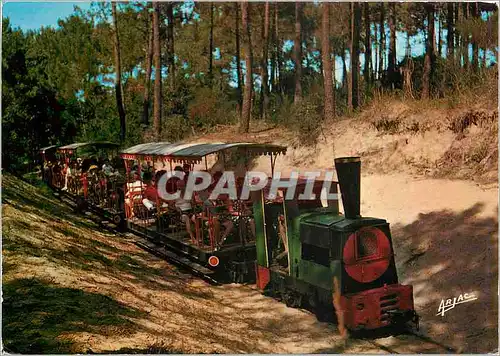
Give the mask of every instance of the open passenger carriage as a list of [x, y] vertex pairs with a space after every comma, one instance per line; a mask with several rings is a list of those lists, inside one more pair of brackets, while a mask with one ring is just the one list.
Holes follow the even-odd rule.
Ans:
[[[138, 145], [124, 150], [121, 157], [125, 159], [128, 181], [126, 190], [125, 205], [128, 228], [133, 231], [153, 240], [157, 243], [184, 253], [188, 258], [221, 274], [228, 273], [236, 281], [250, 280], [254, 278], [255, 245], [255, 223], [251, 199], [242, 200], [225, 197], [211, 200], [210, 193], [225, 171], [234, 171], [237, 191], [241, 191], [251, 159], [260, 155], [270, 156], [272, 174], [277, 156], [286, 152], [286, 148], [281, 146], [250, 143], [225, 143], [173, 144], [165, 142]], [[183, 192], [190, 173], [195, 170], [211, 173], [212, 181], [208, 188], [194, 194], [191, 199], [185, 200], [181, 198], [165, 200], [157, 192], [162, 183], [168, 193]], [[184, 171], [185, 179], [174, 178], [164, 179], [160, 178], [167, 172]]]
[[44, 147], [39, 150], [41, 165], [40, 163], [41, 169], [42, 179], [46, 184], [51, 184], [52, 180], [52, 168], [54, 164], [57, 160], [56, 153], [57, 145], [52, 145], [50, 146]]
[[57, 148], [59, 159], [59, 175], [55, 182], [55, 187], [66, 193], [70, 197], [76, 200], [80, 207], [89, 207], [105, 216], [111, 217], [118, 226], [123, 220], [124, 215], [123, 202], [124, 197], [123, 188], [125, 180], [125, 173], [123, 163], [118, 154], [119, 145], [109, 142], [88, 142], [84, 143], [77, 143]]

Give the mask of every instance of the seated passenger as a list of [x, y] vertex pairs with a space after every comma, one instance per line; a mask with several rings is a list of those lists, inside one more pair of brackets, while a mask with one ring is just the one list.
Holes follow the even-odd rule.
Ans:
[[104, 174], [104, 175], [108, 177], [112, 175], [113, 171], [113, 167], [107, 158], [102, 166], [102, 170]]
[[133, 176], [133, 182], [126, 184], [127, 190], [125, 194], [125, 205], [128, 212], [128, 216], [131, 218], [134, 217], [133, 209], [133, 205], [134, 201], [141, 199], [142, 192], [145, 187], [140, 178], [139, 174], [135, 173]]
[[133, 181], [126, 184], [127, 188], [127, 197], [129, 197], [134, 194], [141, 193], [143, 188], [145, 188], [145, 186], [141, 180], [139, 174], [134, 172], [133, 177]]
[[242, 220], [246, 222], [250, 228], [250, 229], [253, 241], [256, 237], [256, 232], [255, 221], [253, 217], [253, 212], [248, 205], [243, 202], [242, 205], [242, 212], [241, 210], [242, 216]]
[[175, 200], [175, 206], [177, 210], [181, 213], [181, 221], [185, 223], [186, 230], [190, 236], [191, 240], [195, 242], [195, 236], [193, 232], [191, 227], [191, 223], [193, 212], [191, 201], [184, 199], [185, 188], [185, 184], [183, 180], [179, 180], [177, 183], [177, 187], [181, 194], [179, 198]]
[[153, 210], [156, 206], [157, 199], [158, 197], [157, 190], [155, 186], [150, 172], [146, 172], [144, 175], [144, 181], [146, 186], [143, 192], [143, 199], [142, 201], [144, 205], [149, 211]]
[[184, 164], [182, 168], [183, 172], [185, 173], [184, 180], [187, 183], [189, 177], [190, 171], [191, 173], [191, 168], [190, 164]]
[[[223, 173], [221, 172], [216, 172], [213, 177], [211, 185], [204, 191], [198, 192], [198, 196], [206, 210], [212, 215], [215, 231], [220, 231], [220, 225], [224, 226], [225, 230], [222, 236], [216, 236], [216, 244], [222, 244], [232, 232], [234, 229], [234, 222], [224, 213], [228, 213], [226, 203], [221, 201], [221, 199], [218, 199], [215, 201], [210, 200], [209, 198]], [[223, 221], [221, 224], [221, 219]]]
[[69, 177], [71, 174], [71, 163], [66, 167], [64, 177], [64, 185], [62, 189], [62, 191], [66, 191], [68, 188], [68, 181]]

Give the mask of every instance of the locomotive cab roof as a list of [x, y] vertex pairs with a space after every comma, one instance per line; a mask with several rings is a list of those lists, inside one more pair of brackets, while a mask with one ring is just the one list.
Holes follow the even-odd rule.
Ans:
[[387, 221], [384, 219], [368, 217], [362, 217], [354, 219], [349, 219], [342, 215], [334, 215], [321, 212], [314, 212], [301, 218], [301, 222], [311, 225], [314, 225], [338, 231], [351, 231], [366, 226], [373, 226], [387, 224]]

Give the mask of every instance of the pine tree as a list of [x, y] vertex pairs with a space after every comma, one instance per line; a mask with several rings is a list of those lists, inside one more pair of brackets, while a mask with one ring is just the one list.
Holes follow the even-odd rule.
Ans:
[[240, 127], [240, 132], [247, 133], [249, 132], [249, 127], [251, 112], [251, 106], [253, 86], [253, 60], [251, 38], [251, 31], [249, 15], [249, 5], [247, 1], [243, 1], [241, 4], [243, 39], [243, 47], [245, 54], [245, 88], [243, 98], [242, 113]]
[[330, 3], [323, 3], [322, 26], [322, 59], [323, 67], [324, 89], [324, 104], [325, 102], [324, 114], [325, 118], [333, 119], [335, 115], [335, 95], [332, 74], [332, 63], [330, 49]]
[[145, 128], [149, 125], [149, 115], [151, 80], [152, 65], [154, 41], [153, 40], [153, 28], [151, 19], [153, 19], [149, 13], [150, 5], [148, 4], [146, 11], [148, 19], [146, 23], [148, 24], [149, 37], [148, 44], [146, 48], [147, 51], [146, 56], [146, 75], [144, 88], [143, 101], [143, 112], [142, 121]]
[[304, 5], [300, 2], [295, 2], [295, 30], [294, 51], [295, 73], [295, 91], [294, 102], [295, 104], [299, 103], [302, 99], [302, 86], [301, 82], [302, 78], [302, 5]]
[[160, 31], [160, 21], [159, 16], [160, 14], [159, 3], [154, 1], [153, 6], [154, 11], [153, 14], [153, 24], [154, 58], [155, 74], [154, 97], [154, 130], [156, 139], [160, 139], [161, 131], [161, 99], [162, 95], [161, 90], [162, 83], [161, 72], [161, 54]]
[[112, 12], [114, 31], [114, 50], [115, 72], [116, 77], [115, 82], [115, 88], [117, 107], [119, 115], [120, 121], [120, 140], [122, 143], [125, 141], [126, 131], [126, 116], [123, 102], [122, 93], [122, 88], [121, 75], [122, 77], [121, 67], [120, 46], [118, 24], [116, 5], [116, 2], [112, 2]]

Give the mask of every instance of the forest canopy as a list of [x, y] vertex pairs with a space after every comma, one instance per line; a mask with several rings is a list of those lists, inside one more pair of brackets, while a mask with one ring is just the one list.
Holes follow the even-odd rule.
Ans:
[[315, 137], [322, 122], [354, 113], [383, 92], [423, 100], [451, 96], [473, 85], [489, 75], [496, 75], [498, 17], [497, 6], [487, 3], [368, 3], [218, 2], [92, 3], [88, 11], [75, 7], [72, 15], [59, 21], [56, 28], [41, 28], [35, 31], [22, 31], [3, 17], [2, 42], [2, 95], [3, 167], [13, 171], [21, 170], [36, 161], [40, 147], [77, 141], [106, 140], [129, 145], [156, 140], [177, 141], [194, 134], [198, 135], [222, 124], [233, 123], [246, 133], [254, 120], [262, 120], [285, 126], [309, 137]]

